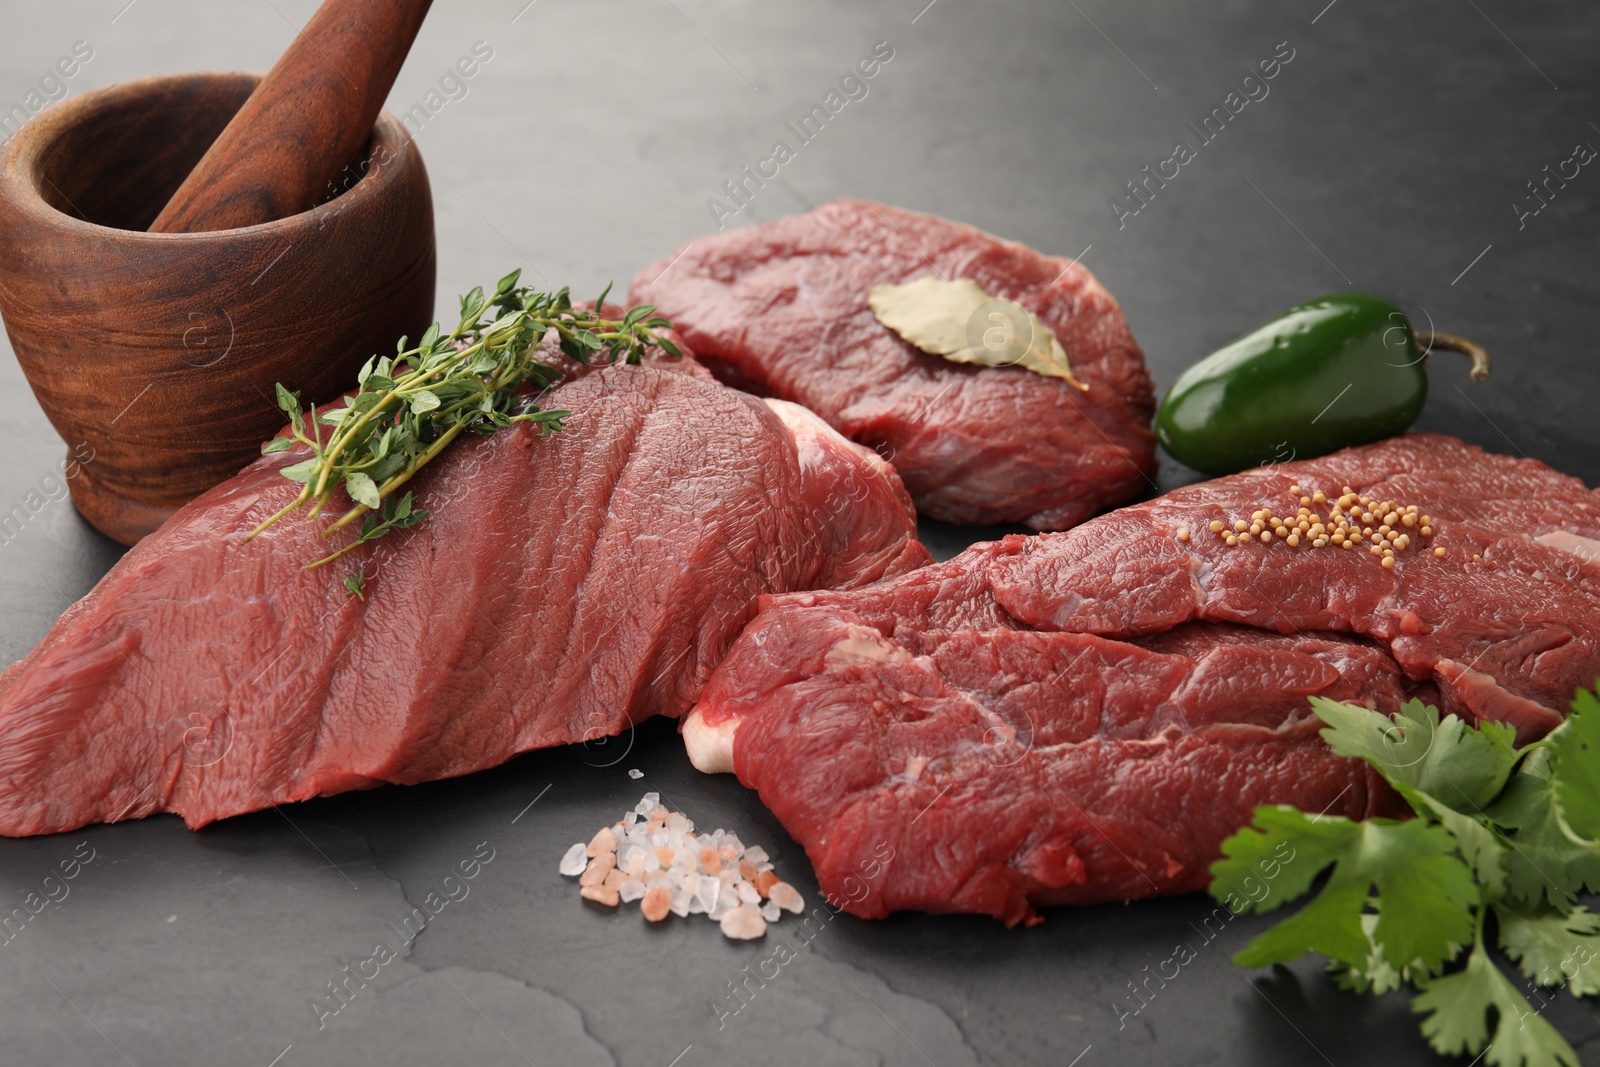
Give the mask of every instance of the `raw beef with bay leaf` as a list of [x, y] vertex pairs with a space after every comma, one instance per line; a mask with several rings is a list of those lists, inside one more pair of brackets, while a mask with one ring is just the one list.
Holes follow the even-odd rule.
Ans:
[[[1600, 678], [1600, 493], [1535, 461], [1486, 454], [1447, 436], [1415, 435], [1187, 487], [1063, 532], [977, 544], [952, 560], [859, 590], [771, 597], [730, 650], [683, 727], [692, 758], [704, 770], [735, 770], [807, 850], [825, 892], [850, 899], [853, 913], [874, 918], [901, 909], [987, 913], [1010, 923], [1036, 920], [1036, 906], [1121, 900], [1202, 889], [1221, 843], [1265, 803], [1358, 818], [1405, 811], [1366, 763], [1334, 757], [1307, 702], [1318, 695], [1394, 713], [1411, 696], [1470, 721], [1507, 721], [1526, 744], [1559, 724], [1576, 689]], [[1386, 567], [1367, 541], [1348, 549], [1298, 539], [1225, 538], [1263, 509], [1294, 516], [1299, 499], [1339, 498], [1347, 485], [1370, 499], [1415, 505], [1433, 524]], [[896, 857], [884, 870], [872, 862], [886, 844]]]
[[[543, 407], [570, 409], [566, 430], [541, 436], [525, 423], [482, 437], [463, 437], [411, 483], [428, 521], [359, 548], [323, 569], [304, 568], [330, 550], [322, 521], [284, 520], [251, 542], [240, 538], [301, 489], [277, 472], [308, 456], [301, 448], [264, 458], [194, 501], [130, 551], [27, 657], [0, 676], [0, 834], [28, 836], [170, 810], [193, 826], [280, 803], [386, 783], [416, 783], [488, 768], [526, 750], [613, 735], [650, 715], [683, 715], [763, 593], [863, 584], [925, 563], [909, 500], [889, 465], [799, 408], [727, 389], [689, 360], [579, 371], [543, 398]], [[362, 600], [342, 584], [359, 569], [367, 576]]]
[[[1144, 491], [1155, 468], [1152, 385], [1144, 361], [1115, 300], [1080, 263], [1046, 255], [958, 223], [868, 202], [841, 200], [799, 216], [697, 239], [634, 277], [632, 301], [657, 304], [714, 372], [732, 384], [803, 404], [851, 439], [874, 448], [895, 464], [921, 514], [954, 523], [1020, 522], [1042, 530], [1064, 529]], [[971, 279], [989, 295], [1016, 302], [1054, 332], [1086, 390], [1016, 366], [995, 367], [958, 363], [921, 351], [879, 322], [867, 301], [872, 287], [926, 278]]]

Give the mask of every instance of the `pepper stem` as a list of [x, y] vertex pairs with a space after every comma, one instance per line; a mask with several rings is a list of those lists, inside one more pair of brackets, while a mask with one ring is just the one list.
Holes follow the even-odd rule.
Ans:
[[1435, 331], [1423, 330], [1415, 330], [1414, 334], [1418, 343], [1422, 345], [1425, 356], [1436, 348], [1463, 353], [1471, 359], [1472, 365], [1469, 375], [1472, 381], [1481, 381], [1490, 374], [1491, 360], [1485, 349], [1474, 342], [1458, 336]]

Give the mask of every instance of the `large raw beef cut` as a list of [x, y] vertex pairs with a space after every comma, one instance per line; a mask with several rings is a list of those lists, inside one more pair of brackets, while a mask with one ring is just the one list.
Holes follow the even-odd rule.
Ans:
[[[946, 220], [865, 202], [833, 202], [806, 214], [696, 240], [634, 277], [632, 302], [657, 304], [715, 373], [734, 385], [804, 404], [850, 439], [873, 447], [895, 464], [921, 514], [954, 523], [1023, 522], [1037, 529], [1062, 530], [1143, 491], [1154, 468], [1153, 393], [1141, 354], [1114, 299], [1084, 267]], [[925, 276], [974, 279], [989, 294], [1014, 301], [1040, 318], [1057, 335], [1086, 391], [1021, 368], [959, 364], [919, 351], [879, 322], [868, 305], [869, 290], [881, 283], [901, 284]]]
[[[906, 493], [886, 462], [838, 436], [803, 409], [729, 390], [687, 361], [600, 369], [557, 386], [543, 404], [572, 410], [565, 431], [539, 437], [526, 424], [457, 443], [413, 480], [427, 522], [359, 549], [325, 569], [303, 567], [329, 551], [322, 521], [285, 520], [248, 544], [240, 536], [293, 498], [299, 488], [277, 472], [307, 455], [299, 450], [264, 458], [196, 500], [130, 551], [25, 659], [0, 676], [0, 833], [18, 837], [171, 810], [192, 825], [285, 802], [385, 783], [413, 783], [486, 769], [526, 750], [615, 734], [650, 714], [682, 715], [763, 594], [823, 586], [851, 587], [926, 563]], [[359, 568], [367, 574], [363, 601], [341, 584]]]
[[[704, 770], [735, 770], [808, 851], [824, 891], [867, 918], [903, 909], [982, 912], [1013, 923], [1035, 919], [1034, 906], [1128, 899], [1201, 889], [1223, 839], [1247, 821], [1255, 804], [1282, 803], [1359, 818], [1403, 809], [1364, 763], [1332, 757], [1306, 699], [1318, 694], [1392, 712], [1413, 695], [1466, 718], [1510, 721], [1524, 744], [1559, 724], [1575, 690], [1600, 678], [1600, 494], [1536, 462], [1485, 454], [1448, 437], [1417, 435], [1191, 486], [1060, 533], [977, 544], [955, 559], [856, 591], [770, 597], [712, 677], [683, 730], [693, 760]], [[1394, 505], [1353, 548], [1234, 530], [1264, 510], [1296, 517], [1301, 500], [1323, 525], [1347, 487], [1371, 502]], [[1410, 536], [1388, 565], [1371, 545], [1390, 519]]]

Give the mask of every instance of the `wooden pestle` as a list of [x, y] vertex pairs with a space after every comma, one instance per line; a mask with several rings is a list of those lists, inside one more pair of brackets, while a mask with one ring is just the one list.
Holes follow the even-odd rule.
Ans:
[[359, 159], [383, 103], [429, 9], [431, 0], [325, 0], [151, 224], [150, 232], [191, 233], [249, 226], [304, 212], [344, 190], [339, 175]]

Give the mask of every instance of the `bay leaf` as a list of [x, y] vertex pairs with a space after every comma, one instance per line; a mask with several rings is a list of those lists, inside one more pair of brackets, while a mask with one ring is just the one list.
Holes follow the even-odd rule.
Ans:
[[1073, 375], [1068, 356], [1051, 330], [1039, 318], [1011, 300], [989, 294], [971, 278], [959, 278], [950, 282], [929, 275], [903, 285], [883, 284], [871, 288], [868, 302], [878, 320], [917, 349], [956, 362], [998, 367], [1016, 366], [1044, 376], [1059, 378], [1083, 392], [1089, 387]]

